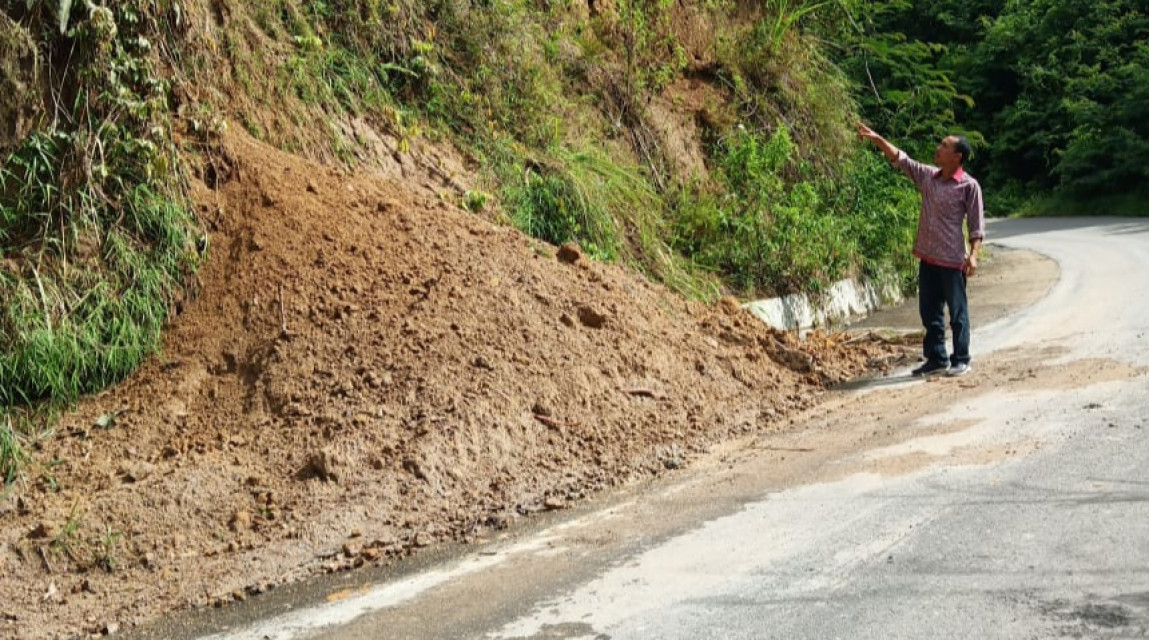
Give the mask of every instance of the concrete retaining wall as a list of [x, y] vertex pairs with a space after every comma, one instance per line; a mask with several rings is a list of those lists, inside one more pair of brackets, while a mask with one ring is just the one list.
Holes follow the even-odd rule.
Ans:
[[795, 330], [838, 325], [855, 318], [866, 315], [880, 308], [901, 302], [903, 298], [894, 278], [879, 280], [844, 280], [834, 284], [825, 293], [816, 295], [800, 294], [750, 302], [742, 305], [767, 324], [780, 330]]

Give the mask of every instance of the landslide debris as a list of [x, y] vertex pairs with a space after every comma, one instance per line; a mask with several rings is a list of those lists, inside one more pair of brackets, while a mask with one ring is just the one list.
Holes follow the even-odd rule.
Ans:
[[447, 540], [476, 541], [534, 511], [563, 508], [595, 491], [673, 470], [723, 438], [780, 428], [790, 413], [816, 403], [823, 387], [898, 356], [900, 348], [878, 341], [844, 342], [817, 334], [804, 341], [764, 327], [729, 298], [713, 306], [683, 300], [631, 271], [590, 261], [573, 245], [557, 249], [471, 214], [405, 183], [371, 174], [349, 175], [279, 152], [240, 134], [228, 134], [209, 177], [193, 194], [211, 233], [210, 260], [200, 274], [197, 296], [172, 324], [162, 354], [120, 386], [80, 404], [36, 455], [48, 470], [0, 503], [0, 637], [63, 637], [137, 625], [168, 610], [234, 601], [312, 574], [383, 562]]

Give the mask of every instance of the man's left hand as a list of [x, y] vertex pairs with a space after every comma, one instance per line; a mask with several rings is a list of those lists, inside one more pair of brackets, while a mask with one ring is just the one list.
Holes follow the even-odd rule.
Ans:
[[966, 258], [962, 268], [963, 273], [968, 277], [972, 277], [976, 275], [978, 267], [977, 259], [976, 255], [971, 255]]

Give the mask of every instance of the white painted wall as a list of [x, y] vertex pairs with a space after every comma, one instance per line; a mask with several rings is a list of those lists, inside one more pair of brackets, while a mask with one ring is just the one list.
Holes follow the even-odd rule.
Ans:
[[870, 280], [862, 281], [850, 279], [837, 282], [821, 295], [799, 294], [750, 302], [742, 305], [768, 325], [781, 330], [796, 330], [840, 324], [847, 320], [867, 315], [880, 308], [901, 302], [903, 298], [895, 280], [889, 278], [881, 280]]

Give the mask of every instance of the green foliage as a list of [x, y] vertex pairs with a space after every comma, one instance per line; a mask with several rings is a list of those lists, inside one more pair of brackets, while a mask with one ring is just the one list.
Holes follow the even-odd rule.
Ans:
[[104, 531], [95, 539], [92, 549], [94, 565], [109, 573], [113, 573], [120, 566], [120, 549], [124, 534], [118, 531], [113, 530], [110, 525], [105, 525]]
[[891, 168], [882, 156], [868, 152], [853, 155], [844, 165], [841, 179], [832, 183], [825, 197], [827, 206], [845, 221], [850, 233], [856, 240], [856, 262], [867, 276], [896, 276], [904, 291], [912, 291], [916, 282], [917, 262], [910, 250], [913, 244], [921, 202], [920, 195], [900, 171]]
[[[39, 400], [68, 401], [122, 379], [159, 345], [161, 328], [197, 261], [196, 227], [184, 204], [169, 124], [168, 88], [153, 69], [152, 40], [162, 29], [154, 3], [122, 2], [111, 8], [74, 5], [66, 15], [56, 14], [56, 3], [30, 2], [27, 11], [14, 17], [35, 37], [46, 61], [59, 51], [69, 51], [73, 61], [45, 99], [53, 114], [8, 153], [0, 170], [0, 247], [6, 259], [0, 273], [0, 410]], [[59, 34], [60, 17], [70, 28]]]
[[948, 38], [943, 40], [925, 37], [919, 32], [924, 22], [931, 25], [929, 33], [965, 34], [965, 16], [953, 17], [950, 8], [929, 0], [930, 9], [922, 9], [922, 4], [894, 0], [853, 8], [841, 6], [851, 26], [847, 29], [839, 27], [845, 47], [839, 51], [837, 59], [850, 79], [864, 117], [876, 129], [893, 139], [914, 155], [923, 155], [932, 150], [939, 140], [949, 135], [966, 135], [977, 147], [986, 143], [980, 131], [960, 123], [958, 116], [959, 110], [973, 106], [973, 98], [962, 91], [946, 61], [956, 54], [962, 43]]
[[480, 213], [485, 209], [490, 198], [490, 194], [480, 190], [467, 190], [464, 194], [462, 204], [465, 209], [474, 213]]
[[721, 66], [719, 76], [732, 88], [742, 124], [752, 129], [772, 129], [781, 121], [798, 143], [797, 153], [822, 176], [834, 173], [836, 164], [852, 149], [852, 126], [857, 117], [855, 101], [841, 71], [826, 55], [826, 49], [814, 31], [807, 32], [798, 27], [804, 21], [816, 21], [828, 8], [828, 3], [802, 2], [795, 0], [774, 0], [766, 3], [766, 13], [748, 24], [731, 26], [719, 40], [715, 51]]
[[979, 148], [971, 167], [986, 188], [990, 208], [1007, 212], [1032, 201], [1057, 202], [1064, 207], [1105, 212], [1115, 205], [1089, 206], [1114, 193], [1129, 194], [1134, 200], [1149, 201], [1145, 167], [1149, 156], [1149, 114], [1146, 110], [1149, 73], [1149, 14], [1137, 0], [1002, 2], [979, 0], [958, 4], [937, 0], [914, 2], [891, 0], [870, 6], [861, 25], [847, 36], [848, 50], [839, 58], [857, 83], [856, 91], [868, 119], [890, 136], [921, 152], [944, 133], [967, 133]]
[[1149, 214], [1149, 204], [1144, 196], [1136, 193], [1098, 196], [1089, 198], [1069, 197], [1059, 197], [1055, 195], [1038, 196], [1019, 201], [1008, 210], [1017, 217], [1109, 216], [1130, 217], [1144, 217]]
[[987, 29], [984, 54], [975, 60], [974, 69], [1003, 74], [1017, 91], [990, 122], [1002, 137], [990, 168], [997, 174], [1044, 190], [1055, 186], [1070, 196], [1093, 197], [1111, 193], [1135, 192], [1149, 198], [1145, 183], [1149, 149], [1149, 88], [1149, 15], [1140, 4], [1127, 0], [1090, 3], [1044, 0], [1020, 6], [1011, 4]]
[[617, 260], [620, 249], [618, 224], [601, 196], [606, 195], [607, 177], [598, 172], [606, 164], [590, 154], [567, 154], [568, 163], [531, 167], [524, 170], [522, 183], [509, 183], [505, 191], [505, 198], [509, 206], [512, 223], [524, 232], [557, 245], [576, 240], [591, 256], [601, 260]]
[[636, 104], [646, 95], [659, 92], [686, 67], [686, 54], [673, 30], [672, 17], [673, 0], [620, 0], [618, 4], [618, 21], [613, 30], [603, 30], [608, 43], [613, 39], [625, 55], [625, 96], [630, 104]]
[[[741, 131], [723, 142], [716, 152], [723, 189], [719, 196], [685, 192], [678, 197], [675, 219], [676, 247], [705, 267], [723, 273], [732, 285], [744, 292], [786, 293], [821, 290], [828, 284], [859, 269], [873, 274], [895, 271], [904, 277], [913, 268], [907, 255], [914, 223], [914, 193], [906, 184], [896, 182], [892, 171], [865, 154], [846, 164], [839, 180], [813, 179], [809, 168], [797, 162], [798, 152], [785, 126], [766, 137]], [[788, 181], [782, 178], [787, 175], [798, 176]]]

